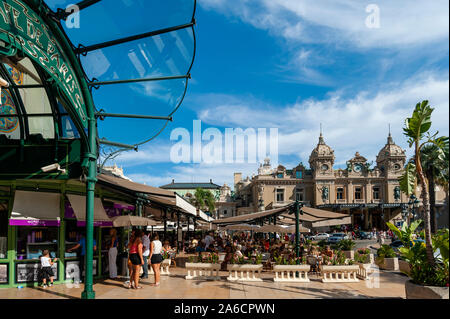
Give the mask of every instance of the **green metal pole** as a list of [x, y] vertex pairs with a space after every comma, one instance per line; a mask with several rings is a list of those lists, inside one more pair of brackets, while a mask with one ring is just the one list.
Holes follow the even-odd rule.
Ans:
[[95, 192], [95, 188], [97, 172], [97, 159], [98, 155], [97, 144], [97, 136], [95, 110], [93, 100], [87, 81], [84, 76], [84, 72], [76, 55], [72, 49], [71, 45], [59, 27], [56, 21], [52, 20], [48, 14], [44, 14], [47, 9], [42, 4], [42, 0], [29, 0], [29, 4], [38, 12], [42, 12], [40, 17], [47, 23], [68, 59], [73, 68], [81, 89], [85, 103], [88, 120], [88, 136], [85, 147], [85, 153], [83, 156], [83, 168], [87, 170], [86, 195], [86, 248], [85, 287], [81, 297], [84, 299], [95, 299], [95, 293], [93, 290], [93, 280], [92, 275], [93, 271], [93, 231], [94, 233], [93, 219]]
[[96, 142], [96, 123], [95, 116], [91, 113], [89, 120], [89, 131], [90, 151], [87, 155], [89, 161], [88, 164], [88, 170], [86, 198], [86, 235], [85, 282], [85, 286], [82, 295], [82, 299], [95, 299], [95, 293], [93, 290], [93, 247], [94, 225], [93, 215], [94, 211], [95, 189], [97, 169], [96, 164], [97, 157], [96, 152], [97, 147]]

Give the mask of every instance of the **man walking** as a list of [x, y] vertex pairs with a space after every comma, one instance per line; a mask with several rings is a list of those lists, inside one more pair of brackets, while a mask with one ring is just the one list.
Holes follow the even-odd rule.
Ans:
[[150, 233], [147, 231], [146, 230], [143, 234], [142, 238], [143, 250], [143, 258], [144, 262], [143, 269], [143, 273], [141, 277], [141, 279], [147, 279], [148, 277], [148, 258], [150, 254], [150, 240], [148, 234]]

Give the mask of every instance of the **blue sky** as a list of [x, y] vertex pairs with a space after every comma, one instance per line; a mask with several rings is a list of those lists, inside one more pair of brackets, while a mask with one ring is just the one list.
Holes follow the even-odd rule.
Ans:
[[[170, 161], [169, 152], [175, 142], [170, 140], [170, 134], [174, 128], [185, 128], [191, 132], [193, 120], [201, 120], [204, 128], [215, 127], [224, 132], [224, 128], [279, 128], [279, 162], [290, 169], [300, 162], [307, 164], [309, 155], [317, 143], [321, 122], [326, 142], [335, 150], [336, 160], [335, 168], [341, 167], [358, 152], [374, 163], [376, 155], [386, 142], [390, 122], [395, 143], [407, 149], [406, 140], [402, 134], [403, 123], [417, 102], [427, 98], [436, 109], [433, 116], [433, 128], [445, 135], [449, 135], [449, 45], [449, 1], [397, 1], [327, 0], [315, 1], [293, 0], [199, 0], [196, 15], [197, 51], [186, 98], [181, 107], [175, 114], [174, 120], [157, 139], [142, 147], [139, 153], [131, 152], [125, 153], [111, 162], [123, 167], [126, 175], [135, 181], [157, 186], [169, 183], [173, 179], [180, 182], [203, 181], [232, 184], [234, 172], [242, 172], [245, 176], [255, 174], [259, 164], [175, 164]], [[100, 103], [107, 111], [164, 115], [182, 91], [182, 81], [160, 83], [159, 87], [149, 86], [127, 92], [115, 87], [102, 88], [96, 94], [96, 103]], [[100, 124], [100, 135], [114, 141], [135, 143], [152, 136], [164, 124], [157, 121], [129, 121], [108, 119]], [[370, 13], [366, 12], [366, 6], [375, 3], [380, 11], [380, 28], [368, 28], [365, 22]], [[114, 66], [121, 61], [121, 52], [116, 52]], [[180, 34], [187, 45], [190, 35]], [[137, 1], [143, 6], [152, 1]], [[119, 65], [128, 72], [127, 63]], [[91, 62], [92, 67], [105, 64]], [[104, 52], [110, 58], [114, 52]], [[137, 70], [129, 70], [131, 76]]]

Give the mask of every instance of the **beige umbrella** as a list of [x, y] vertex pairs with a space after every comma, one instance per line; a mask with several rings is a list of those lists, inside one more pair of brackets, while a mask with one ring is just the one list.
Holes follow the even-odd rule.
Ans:
[[260, 226], [254, 225], [245, 224], [242, 224], [238, 225], [229, 225], [225, 227], [225, 230], [229, 230], [246, 231], [259, 231], [257, 230], [261, 227]]
[[[286, 233], [295, 233], [296, 229], [295, 230], [295, 225], [291, 225], [293, 226], [286, 227], [285, 230]], [[309, 233], [311, 230], [310, 229], [305, 227], [301, 225], [300, 226], [300, 230], [299, 228], [300, 233]]]
[[152, 220], [148, 218], [129, 215], [124, 215], [126, 216], [120, 216], [112, 218], [114, 228], [115, 227], [122, 227], [141, 226], [155, 226], [157, 225], [156, 221]]

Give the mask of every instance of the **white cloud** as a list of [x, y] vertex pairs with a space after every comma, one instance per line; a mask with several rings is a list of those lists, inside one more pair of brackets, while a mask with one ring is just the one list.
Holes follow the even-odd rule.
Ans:
[[335, 149], [337, 164], [341, 164], [352, 157], [356, 151], [374, 161], [377, 153], [385, 145], [389, 122], [392, 126], [393, 137], [400, 146], [407, 148], [406, 140], [402, 133], [405, 117], [410, 116], [416, 103], [427, 98], [435, 109], [433, 116], [433, 129], [438, 130], [443, 134], [448, 135], [449, 97], [449, 84], [448, 75], [440, 76], [429, 73], [423, 73], [402, 83], [394, 83], [386, 84], [381, 90], [374, 94], [366, 92], [361, 92], [350, 98], [344, 97], [341, 91], [332, 93], [327, 98], [322, 100], [312, 99], [304, 100], [288, 106], [273, 106], [250, 97], [240, 97], [208, 94], [206, 98], [198, 98], [197, 101], [208, 101], [198, 113], [198, 117], [207, 124], [225, 127], [243, 127], [266, 128], [275, 127], [279, 128], [279, 155], [296, 155], [300, 160], [306, 162], [318, 139], [319, 123], [323, 124], [326, 142]]
[[368, 14], [365, 7], [374, 2], [357, 0], [245, 0], [200, 0], [199, 4], [205, 8], [218, 11], [227, 15], [236, 16], [243, 21], [261, 29], [267, 30], [274, 35], [283, 37], [288, 40], [306, 43], [335, 43], [349, 45], [361, 48], [373, 47], [382, 48], [391, 47], [402, 48], [421, 45], [436, 41], [447, 41], [449, 25], [449, 4], [447, 0], [438, 0], [430, 1], [422, 0], [413, 2], [405, 0], [380, 0], [375, 3], [380, 9], [380, 29], [368, 28], [365, 23]]

